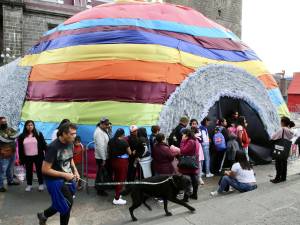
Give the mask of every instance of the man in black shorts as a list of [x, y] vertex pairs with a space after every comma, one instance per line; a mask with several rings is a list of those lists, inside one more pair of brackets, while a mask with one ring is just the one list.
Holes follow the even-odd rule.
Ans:
[[73, 195], [75, 194], [76, 186], [75, 181], [79, 179], [79, 174], [75, 166], [73, 159], [73, 143], [76, 136], [76, 125], [70, 123], [66, 123], [60, 127], [57, 134], [58, 138], [51, 143], [48, 147], [43, 164], [42, 169], [42, 173], [44, 174], [47, 187], [49, 193], [51, 197], [52, 205], [47, 209], [42, 212], [37, 214], [38, 219], [40, 225], [45, 225], [48, 218], [52, 216], [58, 212], [60, 213], [60, 225], [67, 225], [69, 221], [71, 208], [73, 203]]

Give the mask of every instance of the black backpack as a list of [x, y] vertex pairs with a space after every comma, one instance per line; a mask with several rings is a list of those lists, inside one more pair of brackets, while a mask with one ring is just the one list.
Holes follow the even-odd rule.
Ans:
[[168, 142], [169, 146], [174, 145], [178, 144], [177, 143], [177, 139], [175, 133], [176, 135], [176, 127], [175, 130], [174, 128], [168, 138]]

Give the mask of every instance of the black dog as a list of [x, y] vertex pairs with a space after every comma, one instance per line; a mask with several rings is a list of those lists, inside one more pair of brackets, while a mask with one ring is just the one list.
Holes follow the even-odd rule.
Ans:
[[154, 185], [148, 184], [140, 184], [128, 185], [126, 189], [121, 194], [124, 196], [131, 193], [132, 201], [132, 205], [129, 209], [131, 217], [133, 221], [137, 221], [137, 219], [132, 212], [137, 208], [143, 203], [149, 210], [152, 210], [150, 206], [145, 201], [151, 196], [163, 199], [164, 205], [164, 209], [167, 216], [173, 215], [168, 211], [167, 204], [168, 206], [168, 200], [183, 206], [187, 208], [191, 211], [195, 211], [195, 209], [183, 201], [178, 199], [177, 196], [180, 191], [185, 191], [185, 193], [190, 193], [191, 187], [191, 180], [185, 176], [174, 175], [172, 176], [157, 176], [149, 178], [142, 180], [142, 182], [159, 183]]

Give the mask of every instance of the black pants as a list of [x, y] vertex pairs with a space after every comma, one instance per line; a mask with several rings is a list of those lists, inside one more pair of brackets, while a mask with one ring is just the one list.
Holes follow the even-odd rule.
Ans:
[[127, 177], [127, 181], [134, 181], [136, 177], [137, 168], [134, 166], [135, 158], [129, 158], [128, 170]]
[[213, 164], [213, 172], [217, 174], [218, 174], [220, 169], [221, 165], [225, 152], [223, 151], [216, 151], [214, 155]]
[[275, 180], [285, 181], [286, 180], [287, 172], [287, 160], [282, 160], [276, 159], [275, 161], [276, 175]]
[[35, 165], [36, 171], [38, 179], [38, 181], [40, 185], [43, 184], [43, 179], [42, 170], [41, 172], [43, 160], [41, 157], [37, 156], [25, 156], [25, 160], [26, 174], [27, 185], [32, 185], [33, 175], [33, 162]]
[[102, 170], [105, 169], [107, 171], [108, 175], [107, 179], [105, 182], [111, 182], [112, 180], [112, 175], [111, 160], [107, 159], [104, 166], [102, 165], [103, 161], [102, 159], [96, 159], [97, 168], [97, 172], [95, 181], [95, 185], [96, 190], [101, 192], [107, 189], [111, 189], [111, 187], [109, 186], [102, 186], [96, 185], [98, 183], [104, 182], [101, 177]]
[[[190, 177], [191, 179], [193, 190], [193, 191], [192, 195], [197, 196], [198, 190], [198, 184], [199, 186], [198, 181], [198, 175], [194, 174], [183, 174]], [[184, 198], [188, 198], [188, 196], [186, 194], [186, 192]]]
[[[71, 209], [73, 204], [73, 196], [68, 186], [69, 185], [63, 185], [61, 191], [64, 196], [66, 199], [70, 208], [69, 212], [63, 215], [61, 213], [60, 218], [60, 225], [68, 225], [70, 216]], [[57, 210], [50, 206], [49, 208], [44, 211], [44, 215], [47, 219], [48, 218], [52, 216], [57, 213]]]

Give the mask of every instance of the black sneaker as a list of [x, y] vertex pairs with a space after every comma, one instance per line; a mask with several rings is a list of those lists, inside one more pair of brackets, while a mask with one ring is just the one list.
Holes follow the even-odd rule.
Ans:
[[272, 179], [269, 181], [275, 184], [282, 182], [280, 181], [282, 180], [277, 179]]
[[46, 225], [47, 218], [44, 218], [46, 217], [42, 214], [44, 213], [37, 213], [37, 217], [39, 221], [39, 225]]
[[198, 198], [197, 194], [193, 194], [189, 197], [192, 199], [195, 200], [199, 199]]
[[0, 192], [6, 192], [7, 191], [3, 186], [1, 189], [0, 187]]

